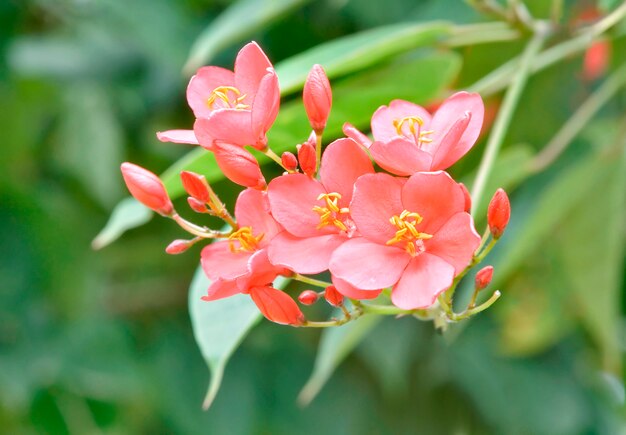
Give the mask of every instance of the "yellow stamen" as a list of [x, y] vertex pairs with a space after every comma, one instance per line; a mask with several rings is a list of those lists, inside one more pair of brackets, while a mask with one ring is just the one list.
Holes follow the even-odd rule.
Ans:
[[[255, 237], [252, 233], [252, 228], [248, 226], [249, 227], [242, 227], [236, 231], [231, 234], [228, 238], [229, 244], [229, 248], [232, 253], [247, 252], [253, 252], [257, 249], [258, 245], [264, 236], [264, 232]], [[235, 241], [238, 241], [240, 246], [238, 248], [235, 244]]]
[[404, 249], [412, 256], [415, 256], [422, 244], [421, 240], [426, 240], [432, 238], [433, 236], [429, 234], [420, 232], [415, 227], [420, 224], [423, 219], [418, 213], [410, 212], [408, 210], [404, 210], [400, 215], [394, 215], [388, 221], [397, 228], [397, 230], [393, 238], [387, 241], [385, 245], [392, 245], [398, 243], [405, 243]]
[[433, 130], [421, 131], [422, 126], [424, 125], [424, 121], [421, 117], [417, 116], [410, 116], [397, 119], [393, 119], [393, 124], [397, 131], [398, 135], [405, 136], [403, 129], [404, 125], [407, 125], [409, 130], [416, 142], [418, 146], [424, 143], [428, 143], [432, 142], [432, 138], [426, 137], [433, 134], [435, 132]]
[[320, 222], [316, 228], [319, 229], [329, 225], [333, 225], [343, 231], [348, 231], [347, 227], [341, 219], [341, 215], [349, 214], [349, 209], [346, 207], [339, 208], [338, 202], [341, 198], [341, 194], [335, 192], [318, 195], [317, 200], [323, 200], [327, 203], [325, 207], [315, 206], [311, 210], [319, 214]]
[[[242, 94], [236, 87], [230, 86], [219, 86], [213, 90], [207, 101], [207, 106], [212, 109], [213, 109], [217, 100], [221, 100], [227, 107], [241, 110], [250, 109], [249, 105], [242, 103], [246, 97], [246, 94]], [[233, 99], [233, 94], [235, 95]]]

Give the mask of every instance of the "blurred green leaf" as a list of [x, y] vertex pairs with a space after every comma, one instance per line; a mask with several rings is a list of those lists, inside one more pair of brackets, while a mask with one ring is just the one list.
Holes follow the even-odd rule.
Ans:
[[309, 2], [310, 0], [240, 0], [233, 3], [204, 30], [192, 45], [189, 56], [184, 67], [184, 73], [188, 76], [192, 75], [196, 69], [207, 63], [221, 50], [232, 44], [239, 42], [293, 10]]
[[[425, 103], [437, 97], [454, 80], [460, 68], [460, 58], [454, 53], [432, 53], [426, 56], [404, 62], [393, 63], [379, 69], [365, 72], [357, 76], [339, 81], [334, 87], [334, 104], [325, 135], [332, 138], [342, 135], [341, 129], [344, 122], [349, 121], [358, 127], [368, 126], [372, 113], [381, 105], [389, 103], [392, 99], [399, 98]], [[278, 154], [290, 149], [294, 149], [296, 144], [304, 141], [309, 136], [310, 128], [300, 99], [283, 104], [276, 121], [268, 135], [271, 147]], [[181, 170], [188, 170], [204, 174], [210, 184], [224, 178], [216, 163], [213, 155], [202, 148], [197, 147], [171, 166], [161, 177], [171, 197], [175, 199], [184, 193], [179, 174]], [[265, 156], [258, 156], [261, 163], [269, 161]], [[106, 238], [106, 244], [113, 242], [115, 238]], [[135, 226], [127, 225], [124, 231]], [[138, 218], [139, 226], [143, 223]], [[120, 233], [114, 233], [118, 238]]]
[[225, 299], [209, 302], [202, 301], [201, 297], [205, 294], [211, 282], [202, 269], [198, 268], [191, 283], [189, 295], [189, 310], [195, 339], [206, 362], [211, 372], [211, 379], [208, 391], [203, 404], [203, 408], [207, 409], [211, 404], [219, 389], [227, 362], [232, 354], [253, 326], [257, 324], [261, 317], [259, 310], [247, 295], [238, 295]]
[[71, 88], [65, 95], [65, 108], [59, 130], [59, 143], [55, 156], [57, 163], [75, 176], [87, 192], [105, 206], [110, 206], [121, 194], [121, 179], [118, 165], [122, 159], [123, 137], [121, 127], [116, 117], [109, 97], [106, 90], [99, 85], [81, 84]]
[[321, 64], [330, 78], [351, 73], [375, 64], [383, 60], [418, 47], [431, 44], [451, 32], [452, 25], [445, 22], [431, 22], [416, 24], [400, 24], [381, 27], [346, 36], [315, 47], [282, 62], [276, 66], [282, 92], [286, 94], [292, 93], [302, 87], [312, 65]]
[[353, 322], [348, 323], [339, 327], [326, 328], [322, 333], [313, 371], [311, 376], [301, 391], [298, 397], [298, 402], [303, 405], [307, 405], [312, 401], [332, 375], [336, 368], [365, 337], [382, 319], [380, 316], [372, 315], [366, 315]]
[[153, 212], [133, 198], [129, 197], [124, 199], [116, 205], [107, 223], [97, 236], [92, 240], [92, 249], [100, 249], [111, 243], [123, 234], [126, 230], [137, 227], [146, 223], [152, 218]]

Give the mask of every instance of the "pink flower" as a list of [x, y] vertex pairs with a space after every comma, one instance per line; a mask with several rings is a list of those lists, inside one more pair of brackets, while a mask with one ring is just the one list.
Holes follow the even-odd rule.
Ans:
[[344, 126], [344, 131], [357, 141], [361, 138], [360, 143], [369, 149], [373, 159], [384, 169], [396, 175], [409, 176], [419, 171], [427, 171], [444, 170], [453, 164], [469, 151], [479, 136], [484, 116], [484, 107], [480, 95], [475, 93], [459, 92], [445, 100], [433, 116], [421, 106], [402, 100], [394, 100], [387, 106], [380, 107], [372, 117], [371, 126], [374, 142], [372, 143], [352, 126], [348, 124]]
[[355, 227], [348, 208], [352, 195], [354, 183], [361, 175], [375, 172], [366, 153], [353, 140], [344, 138], [331, 143], [323, 154], [320, 171], [320, 181], [304, 174], [290, 174], [279, 177], [271, 181], [268, 187], [268, 195], [273, 216], [286, 229], [270, 242], [269, 257], [273, 264], [284, 266], [299, 273], [308, 274], [319, 273], [327, 269], [332, 252], [355, 233]]
[[455, 276], [467, 266], [479, 244], [480, 238], [474, 228], [471, 216], [464, 211], [465, 201], [462, 189], [447, 173], [440, 171], [416, 173], [407, 180], [393, 177], [386, 174], [370, 174], [360, 177], [356, 182], [350, 208], [352, 218], [361, 236], [347, 241], [335, 250], [330, 261], [330, 270], [333, 276], [361, 290], [374, 290], [393, 286], [391, 300], [397, 306], [404, 309], [426, 308], [432, 305], [439, 294], [449, 288]]
[[252, 257], [260, 251], [266, 251], [268, 244], [276, 234], [282, 230], [280, 226], [273, 218], [269, 212], [269, 205], [266, 193], [257, 190], [247, 189], [240, 193], [235, 206], [235, 217], [240, 227], [226, 240], [218, 241], [207, 246], [201, 252], [201, 264], [207, 276], [212, 280], [222, 279], [231, 281], [250, 274], [250, 262]]
[[310, 124], [316, 133], [321, 134], [325, 128], [332, 104], [332, 93], [329, 81], [323, 68], [321, 65], [316, 64], [311, 69], [304, 85], [303, 92], [303, 102]]
[[273, 123], [278, 113], [280, 94], [277, 77], [270, 62], [264, 52], [254, 41], [240, 49], [235, 62], [234, 72], [217, 66], [209, 66], [200, 68], [190, 81], [187, 90], [187, 100], [197, 120], [193, 130], [171, 130], [157, 133], [158, 139], [165, 142], [199, 144], [212, 151], [215, 140], [239, 146], [250, 145], [260, 149], [265, 148], [267, 140], [265, 135]]

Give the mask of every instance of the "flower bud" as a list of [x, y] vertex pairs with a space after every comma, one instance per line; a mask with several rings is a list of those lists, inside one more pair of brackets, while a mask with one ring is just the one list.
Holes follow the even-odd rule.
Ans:
[[167, 216], [172, 214], [174, 210], [171, 201], [163, 184], [159, 178], [153, 173], [141, 167], [131, 163], [126, 162], [121, 165], [121, 169], [123, 177], [128, 189], [133, 197], [147, 207], [162, 215]]
[[507, 194], [503, 189], [499, 188], [494, 195], [489, 204], [488, 209], [487, 218], [490, 231], [494, 238], [497, 239], [501, 237], [510, 219], [510, 203]]
[[253, 301], [257, 306], [263, 315], [269, 320], [276, 323], [297, 326], [303, 325], [306, 320], [296, 303], [288, 294], [269, 286], [257, 286], [250, 289], [249, 293]]
[[298, 297], [299, 302], [304, 305], [311, 305], [315, 303], [319, 298], [319, 297], [318, 293], [312, 290], [306, 290], [302, 292], [301, 292], [299, 296]]
[[298, 158], [300, 167], [303, 172], [308, 175], [312, 177], [315, 173], [316, 167], [316, 154], [315, 147], [308, 142], [307, 142], [298, 146]]
[[181, 171], [180, 176], [185, 191], [194, 198], [204, 203], [209, 202], [211, 190], [209, 185], [204, 176], [188, 171]]
[[331, 305], [337, 307], [343, 305], [344, 298], [342, 294], [338, 292], [335, 286], [331, 285], [325, 289], [324, 296], [327, 302]]
[[191, 196], [187, 198], [187, 201], [189, 205], [192, 210], [198, 213], [210, 213], [210, 212], [206, 206], [205, 203]]
[[461, 188], [463, 192], [465, 202], [464, 207], [464, 211], [468, 213], [471, 211], [471, 206], [472, 202], [470, 193], [466, 187], [463, 183], [458, 183]]
[[290, 152], [287, 151], [282, 154], [281, 159], [282, 164], [285, 169], [289, 171], [294, 171], [297, 167], [298, 163], [296, 158], [294, 154]]
[[165, 249], [166, 253], [173, 255], [180, 254], [186, 251], [190, 246], [191, 248], [192, 244], [189, 240], [178, 239], [171, 242]]
[[477, 291], [479, 291], [487, 287], [490, 283], [492, 279], [493, 275], [493, 266], [486, 266], [478, 271], [475, 277], [475, 287]]
[[303, 91], [303, 101], [306, 112], [313, 130], [319, 134], [324, 130], [330, 111], [332, 104], [332, 94], [330, 84], [324, 70], [321, 65], [316, 64], [312, 68], [306, 80]]

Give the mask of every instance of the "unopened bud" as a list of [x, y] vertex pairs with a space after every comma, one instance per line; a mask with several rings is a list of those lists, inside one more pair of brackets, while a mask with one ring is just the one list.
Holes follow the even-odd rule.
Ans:
[[318, 293], [312, 290], [306, 290], [302, 292], [301, 292], [299, 296], [298, 297], [299, 302], [304, 305], [311, 305], [315, 303], [319, 298], [319, 297]]
[[289, 171], [293, 171], [297, 168], [298, 162], [296, 156], [292, 153], [287, 151], [282, 154], [281, 159], [282, 164], [285, 169]]
[[494, 195], [489, 204], [488, 209], [487, 218], [490, 231], [494, 238], [496, 239], [500, 238], [509, 222], [510, 216], [510, 204], [509, 199], [506, 193], [503, 189], [499, 188]]
[[303, 91], [303, 103], [310, 123], [315, 132], [321, 133], [325, 128], [332, 104], [332, 93], [329, 81], [321, 65], [316, 64], [311, 69], [305, 83]]
[[342, 294], [338, 292], [335, 286], [331, 285], [325, 289], [324, 296], [327, 302], [331, 305], [337, 307], [343, 305], [344, 298]]
[[300, 167], [302, 171], [306, 174], [310, 176], [314, 176], [316, 169], [316, 154], [315, 147], [307, 142], [298, 146], [298, 158]]
[[464, 197], [465, 202], [464, 205], [464, 211], [469, 213], [471, 209], [472, 200], [469, 192], [465, 185], [462, 183], [458, 183], [462, 190]]
[[187, 201], [189, 205], [192, 210], [198, 213], [210, 213], [210, 212], [206, 206], [205, 203], [191, 196], [187, 198]]
[[191, 196], [205, 203], [210, 201], [210, 194], [211, 192], [210, 187], [204, 176], [188, 171], [181, 171], [180, 175], [183, 186], [186, 192]]
[[171, 242], [165, 249], [166, 253], [173, 255], [180, 254], [186, 251], [190, 246], [191, 248], [192, 244], [189, 240], [178, 239]]
[[475, 287], [477, 291], [479, 291], [487, 287], [490, 283], [492, 279], [493, 275], [493, 270], [494, 270], [492, 266], [486, 266], [478, 271], [475, 277]]
[[132, 196], [144, 205], [162, 215], [167, 216], [171, 215], [174, 209], [170, 199], [164, 186], [160, 179], [153, 173], [141, 167], [131, 163], [126, 162], [121, 165], [121, 169], [124, 180]]

